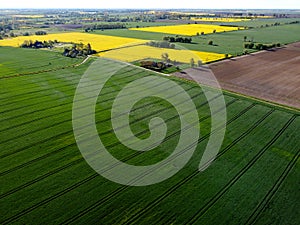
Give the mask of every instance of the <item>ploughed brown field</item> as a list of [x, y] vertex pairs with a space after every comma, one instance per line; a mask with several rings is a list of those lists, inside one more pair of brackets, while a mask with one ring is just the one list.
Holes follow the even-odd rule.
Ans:
[[300, 41], [286, 46], [282, 48], [273, 50], [260, 52], [220, 62], [214, 63], [209, 66], [210, 70], [204, 67], [189, 69], [186, 70], [182, 73], [176, 73], [173, 75], [189, 79], [193, 78], [194, 80], [207, 85], [216, 86], [216, 83], [210, 78], [211, 70], [217, 79], [220, 85], [223, 89], [255, 97], [261, 99], [296, 108], [300, 108]]

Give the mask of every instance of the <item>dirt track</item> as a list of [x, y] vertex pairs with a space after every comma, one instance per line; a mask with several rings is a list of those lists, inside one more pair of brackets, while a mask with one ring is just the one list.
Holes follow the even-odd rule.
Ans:
[[212, 71], [223, 89], [232, 91], [281, 104], [293, 107], [300, 109], [300, 42], [278, 49], [270, 51], [265, 51], [248, 55], [233, 59], [225, 60], [221, 62], [214, 63], [209, 66], [210, 70], [204, 67], [198, 68], [188, 69], [184, 71], [187, 74], [181, 73], [176, 73], [172, 75], [192, 79], [188, 76], [201, 83], [213, 86], [216, 86], [215, 82], [209, 78], [209, 75]]

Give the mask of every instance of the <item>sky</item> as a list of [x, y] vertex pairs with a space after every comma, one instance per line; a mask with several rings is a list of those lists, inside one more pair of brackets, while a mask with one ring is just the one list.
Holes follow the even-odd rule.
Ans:
[[48, 1], [38, 0], [0, 0], [0, 8], [131, 8], [129, 9], [136, 8], [159, 8], [161, 9], [166, 8], [170, 9], [171, 8], [208, 9], [300, 9], [300, 0], [129, 0], [125, 1], [119, 0], [52, 0]]

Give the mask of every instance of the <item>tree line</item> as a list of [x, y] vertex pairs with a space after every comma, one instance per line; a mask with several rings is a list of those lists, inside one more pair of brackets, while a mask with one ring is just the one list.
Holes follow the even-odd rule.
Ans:
[[282, 45], [278, 42], [279, 43], [272, 43], [270, 44], [255, 42], [253, 36], [249, 41], [247, 36], [244, 36], [244, 48], [247, 49], [248, 49], [265, 50], [276, 47], [280, 47]]
[[163, 39], [164, 41], [173, 42], [188, 43], [192, 43], [192, 38], [184, 37], [183, 37], [176, 35], [175, 37], [171, 36], [164, 36]]
[[35, 35], [47, 35], [47, 32], [45, 31], [37, 31], [36, 30]]
[[45, 41], [40, 41], [36, 40], [36, 41], [29, 40], [25, 40], [21, 45], [20, 47], [23, 48], [32, 48], [36, 49], [45, 48], [52, 48], [56, 42], [57, 44], [58, 42], [57, 40], [51, 41], [53, 40]]
[[274, 43], [270, 44], [258, 43], [251, 42], [248, 42], [244, 43], [244, 48], [249, 49], [264, 50], [265, 50], [276, 47], [280, 47], [282, 45], [279, 43]]
[[171, 43], [167, 41], [149, 41], [151, 42], [147, 42], [146, 45], [159, 48], [166, 48], [175, 49], [175, 44]]
[[86, 26], [84, 28], [85, 32], [89, 32], [95, 30], [99, 30], [116, 29], [124, 29], [127, 27], [123, 24], [118, 23], [116, 24], [97, 24]]

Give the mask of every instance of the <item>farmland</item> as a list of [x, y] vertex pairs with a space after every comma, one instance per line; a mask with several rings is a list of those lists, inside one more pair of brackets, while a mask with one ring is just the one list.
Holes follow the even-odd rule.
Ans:
[[[175, 12], [167, 10], [125, 9], [39, 9], [0, 9], [0, 215], [0, 224], [179, 224], [232, 224], [261, 224], [300, 225], [299, 213], [300, 137], [300, 73], [300, 39], [299, 12], [295, 10], [184, 10]], [[246, 43], [269, 45], [276, 43], [277, 47], [263, 51], [246, 47]], [[24, 41], [41, 41], [42, 48], [32, 45], [20, 47]], [[162, 177], [170, 172], [176, 171], [163, 181]]]
[[300, 21], [299, 20], [298, 18], [262, 18], [260, 19], [253, 19], [244, 21], [234, 22], [214, 22], [214, 24], [225, 25], [229, 25], [242, 26], [250, 28], [255, 28], [270, 27], [274, 25], [276, 23], [280, 23], [281, 25], [293, 23], [292, 22]]
[[129, 62], [145, 59], [152, 58], [160, 60], [163, 53], [167, 53], [169, 55], [169, 59], [174, 61], [175, 60], [181, 63], [185, 63], [189, 64], [192, 57], [196, 62], [199, 60], [204, 63], [215, 61], [225, 58], [225, 55], [223, 54], [204, 52], [193, 51], [181, 49], [176, 49], [158, 48], [149, 46], [141, 45], [131, 47], [126, 47], [119, 49], [113, 50], [99, 54], [100, 56], [115, 59], [122, 61]]
[[[193, 37], [193, 44], [180, 43], [184, 48], [197, 51], [216, 52], [214, 53], [227, 54], [234, 55], [234, 56], [243, 54], [244, 49], [243, 46], [243, 40], [245, 36], [258, 42], [265, 43], [276, 43], [278, 42], [284, 44], [300, 41], [300, 33], [299, 24], [289, 24], [275, 27], [273, 26], [261, 28], [257, 28], [246, 30], [240, 30], [237, 32], [229, 32], [219, 33]], [[138, 38], [148, 40], [162, 40], [166, 34], [161, 33], [149, 32], [144, 32], [137, 30], [108, 30], [106, 31], [100, 31], [95, 33], [114, 36], [134, 38]], [[208, 45], [208, 40], [212, 40], [216, 45]]]
[[[298, 42], [286, 46], [286, 47], [272, 51], [261, 52], [237, 58], [233, 60], [228, 60], [211, 64], [209, 67], [214, 74], [222, 88], [238, 93], [281, 104], [296, 108], [300, 108], [300, 83], [299, 79], [300, 73], [300, 61], [299, 57], [300, 43]], [[201, 70], [197, 69], [189, 69], [186, 71], [189, 76], [201, 83], [209, 85], [214, 85], [214, 81], [210, 80], [206, 73], [210, 74], [210, 71], [206, 70]], [[185, 74], [177, 73], [178, 76], [185, 76]]]
[[162, 48], [158, 48], [142, 45], [146, 43], [146, 41], [141, 39], [127, 38], [112, 36], [91, 34], [79, 33], [63, 33], [61, 34], [52, 34], [40, 36], [35, 35], [30, 37], [19, 37], [0, 41], [0, 46], [6, 46], [17, 47], [25, 41], [28, 40], [37, 40], [42, 41], [53, 40], [57, 40], [64, 43], [81, 43], [86, 44], [90, 43], [93, 47], [93, 49], [99, 52], [98, 56], [103, 56], [109, 58], [116, 59], [122, 61], [130, 62], [142, 59], [148, 58], [152, 58], [161, 59], [161, 55], [164, 53], [168, 53], [171, 59], [183, 63], [189, 63], [191, 58], [199, 59], [205, 63], [219, 60], [225, 58], [225, 55], [216, 53], [194, 51], [179, 49], [180, 50]]
[[82, 60], [74, 58], [73, 59], [64, 57], [63, 59], [60, 53], [50, 53], [47, 51], [31, 50], [25, 51], [21, 49], [17, 48], [13, 49], [14, 53], [15, 54], [11, 54], [13, 48], [7, 47], [0, 47], [0, 59], [1, 63], [0, 68], [1, 74], [0, 72], [0, 77], [7, 77], [24, 75], [32, 73], [32, 74], [43, 71], [61, 69], [67, 67], [74, 66], [80, 63]]
[[240, 27], [234, 27], [226, 26], [228, 27], [215, 25], [197, 24], [190, 24], [188, 25], [183, 25], [163, 26], [154, 27], [138, 28], [130, 28], [130, 30], [134, 30], [150, 32], [154, 32], [170, 34], [184, 35], [191, 36], [195, 36], [198, 32], [200, 35], [203, 31], [205, 33], [203, 34], [208, 34], [216, 32], [236, 31], [244, 28]]
[[202, 17], [198, 18], [194, 17], [196, 18], [191, 18], [191, 20], [196, 21], [213, 22], [228, 22], [226, 23], [236, 22], [249, 21], [252, 19], [236, 18], [228, 18], [212, 17]]
[[139, 43], [145, 42], [139, 39], [129, 38], [118, 37], [112, 36], [100, 35], [80, 33], [75, 32], [71, 33], [67, 33], [51, 34], [41, 36], [35, 35], [29, 37], [23, 36], [18, 37], [10, 39], [0, 40], [0, 46], [5, 46], [18, 47], [26, 40], [39, 40], [39, 41], [58, 40], [59, 42], [74, 43], [81, 43], [85, 44], [92, 43], [94, 49], [98, 51], [102, 51], [115, 48], [126, 44], [133, 43]]
[[[74, 92], [81, 76], [87, 68], [95, 59], [91, 60], [79, 67], [3, 79], [0, 79], [1, 90], [1, 185], [1, 224], [15, 223], [20, 224], [39, 224], [48, 222], [69, 224], [113, 223], [129, 224], [133, 223], [146, 224], [153, 223], [160, 224], [172, 222], [176, 224], [189, 223], [202, 223], [211, 224], [220, 223], [220, 215], [223, 223], [239, 224], [254, 221], [268, 221], [278, 219], [278, 215], [284, 216], [284, 223], [293, 223], [299, 219], [294, 212], [298, 207], [280, 200], [297, 198], [296, 194], [299, 183], [295, 178], [299, 173], [299, 150], [298, 146], [300, 122], [299, 112], [287, 110], [240, 97], [230, 93], [225, 94], [228, 116], [225, 140], [215, 162], [204, 172], [199, 172], [197, 166], [207, 143], [210, 132], [211, 115], [204, 92], [215, 92], [212, 88], [205, 87], [201, 89], [195, 84], [174, 78], [170, 78], [184, 88], [191, 97], [198, 111], [201, 133], [193, 159], [177, 174], [164, 182], [146, 187], [136, 187], [124, 186], [111, 182], [100, 176], [89, 167], [80, 154], [73, 135], [71, 110]], [[147, 98], [137, 103], [132, 110], [130, 118], [134, 134], [141, 137], [149, 134], [148, 125], [149, 119], [158, 116], [165, 119], [168, 127], [167, 137], [159, 147], [149, 152], [137, 153], [122, 145], [111, 131], [110, 112], [113, 100], [124, 86], [138, 78], [152, 76], [160, 76], [152, 72], [127, 65], [115, 74], [106, 84], [96, 106], [96, 119], [99, 135], [113, 156], [131, 164], [151, 164], [160, 160], [168, 155], [178, 140], [180, 129], [177, 113], [169, 103], [161, 99]], [[98, 79], [102, 79], [101, 73], [107, 73], [117, 66], [117, 62], [98, 58], [101, 68]], [[21, 60], [22, 64], [35, 65], [29, 58]], [[21, 69], [21, 63], [14, 62], [15, 71]], [[26, 54], [35, 54], [34, 50], [29, 53], [27, 49], [19, 49]], [[49, 61], [48, 56], [40, 56], [40, 60]], [[166, 84], [151, 82], [154, 87]], [[12, 48], [6, 48], [6, 53], [16, 51]], [[215, 132], [225, 128], [219, 126]], [[47, 52], [50, 58], [53, 53]], [[4, 58], [3, 65], [7, 65]]]

